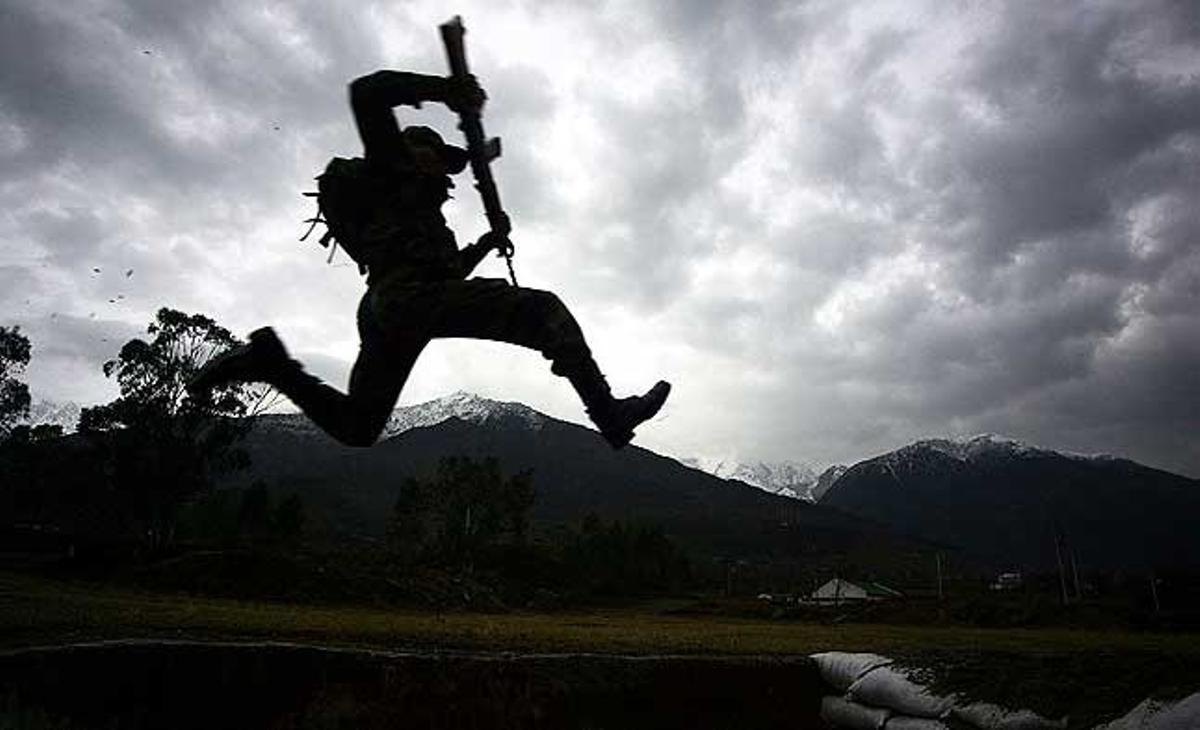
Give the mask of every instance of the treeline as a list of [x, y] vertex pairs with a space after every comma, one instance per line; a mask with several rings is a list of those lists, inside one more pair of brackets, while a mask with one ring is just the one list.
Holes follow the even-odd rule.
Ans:
[[444, 458], [430, 479], [408, 478], [400, 491], [387, 530], [387, 549], [399, 565], [417, 568], [439, 568], [489, 578], [507, 590], [552, 593], [566, 598], [636, 596], [679, 590], [691, 585], [692, 570], [686, 557], [658, 526], [616, 521], [607, 524], [591, 514], [577, 524], [544, 525], [532, 530], [529, 513], [535, 498], [533, 473], [528, 471], [505, 477], [496, 459]]
[[120, 394], [111, 402], [82, 409], [76, 433], [64, 438], [59, 428], [24, 424], [30, 405], [28, 388], [19, 378], [30, 361], [31, 343], [17, 328], [0, 328], [0, 470], [4, 485], [0, 505], [5, 524], [27, 523], [56, 528], [93, 539], [133, 540], [152, 553], [173, 543], [179, 506], [195, 495], [211, 488], [218, 477], [247, 467], [247, 456], [237, 445], [250, 426], [250, 417], [272, 396], [268, 388], [232, 383], [199, 395], [190, 394], [185, 385], [213, 355], [239, 344], [238, 338], [206, 316], [162, 308], [147, 328], [147, 337], [126, 341], [114, 358], [101, 365], [105, 376], [115, 380]]
[[94, 575], [129, 576], [175, 589], [329, 599], [389, 596], [435, 602], [457, 602], [456, 595], [485, 596], [493, 604], [547, 603], [645, 595], [683, 589], [693, 582], [687, 558], [659, 527], [631, 522], [603, 522], [593, 515], [576, 524], [532, 525], [530, 515], [536, 493], [533, 473], [503, 474], [496, 459], [446, 458], [432, 474], [400, 477], [385, 537], [356, 533], [285, 485], [256, 481], [239, 489], [230, 487], [250, 462], [241, 444], [256, 415], [273, 401], [270, 390], [241, 384], [226, 385], [209, 394], [193, 395], [185, 386], [210, 357], [240, 342], [208, 317], [163, 308], [147, 328], [147, 337], [130, 340], [101, 369], [120, 389], [114, 401], [83, 409], [75, 433], [64, 435], [60, 427], [28, 425], [29, 391], [20, 378], [31, 359], [31, 344], [17, 328], [0, 329], [0, 552], [53, 548]]
[[257, 480], [247, 488], [213, 490], [197, 497], [180, 510], [178, 538], [185, 544], [230, 548], [235, 547], [273, 547], [296, 548], [304, 543], [309, 516], [302, 497], [294, 493], [281, 497], [273, 495], [265, 481]]
[[[332, 530], [299, 494], [258, 481], [248, 487], [213, 490], [196, 496], [180, 509], [177, 552], [193, 551], [196, 560], [172, 558], [172, 573], [159, 576], [159, 584], [174, 589], [285, 599], [356, 600], [493, 607], [536, 605], [546, 607], [649, 596], [688, 590], [696, 584], [689, 559], [658, 526], [634, 522], [604, 521], [591, 514], [578, 523], [534, 525], [529, 518], [535, 496], [533, 473], [503, 474], [495, 458], [448, 457], [428, 476], [403, 478], [383, 538]], [[224, 551], [227, 561], [215, 557], [213, 551]]]

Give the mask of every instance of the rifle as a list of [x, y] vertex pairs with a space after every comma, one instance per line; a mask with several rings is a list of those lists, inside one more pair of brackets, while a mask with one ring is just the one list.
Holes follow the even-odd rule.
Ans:
[[[487, 139], [483, 129], [480, 109], [464, 109], [459, 112], [460, 119], [459, 128], [467, 139], [469, 162], [491, 231], [505, 240], [499, 248], [499, 254], [505, 258], [512, 283], [517, 286], [512, 260], [514, 248], [508, 236], [511, 231], [511, 224], [501, 205], [496, 185], [490, 169], [490, 162], [501, 155], [500, 138]], [[465, 79], [469, 74], [463, 38], [466, 31], [460, 16], [456, 15], [449, 21], [439, 26], [452, 77]]]

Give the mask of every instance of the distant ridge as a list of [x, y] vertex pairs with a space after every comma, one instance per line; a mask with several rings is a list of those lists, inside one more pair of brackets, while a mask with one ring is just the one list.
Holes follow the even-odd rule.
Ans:
[[56, 402], [44, 400], [37, 400], [31, 404], [28, 416], [24, 421], [32, 426], [41, 425], [57, 425], [61, 427], [64, 433], [71, 433], [76, 430], [81, 409], [79, 405], [71, 401], [61, 402]]
[[680, 459], [683, 464], [723, 479], [740, 481], [773, 494], [800, 499], [811, 502], [815, 501], [812, 492], [818, 481], [817, 467], [809, 463], [796, 461], [764, 462], [744, 462], [729, 458], [715, 458], [693, 457]]
[[1089, 461], [1111, 461], [1119, 459], [1109, 454], [1081, 454], [1054, 450], [1036, 446], [1020, 440], [990, 433], [985, 433], [966, 437], [922, 439], [883, 456], [890, 459], [903, 459], [914, 453], [924, 450], [934, 450], [963, 461], [968, 461], [998, 455], [1021, 457], [1044, 455]]
[[818, 503], [890, 525], [905, 534], [961, 547], [998, 565], [1045, 570], [1056, 563], [1055, 542], [1066, 546], [1087, 569], [1150, 569], [1158, 567], [1200, 567], [1200, 481], [1112, 456], [1063, 453], [992, 434], [960, 439], [925, 439], [851, 466], [820, 496]]

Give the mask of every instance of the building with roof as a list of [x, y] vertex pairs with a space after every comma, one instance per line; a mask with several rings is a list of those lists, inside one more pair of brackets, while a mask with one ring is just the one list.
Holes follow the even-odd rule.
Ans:
[[810, 600], [817, 603], [837, 605], [841, 603], [875, 601], [904, 597], [902, 593], [881, 584], [873, 582], [854, 583], [840, 578], [834, 578], [817, 588], [810, 596]]

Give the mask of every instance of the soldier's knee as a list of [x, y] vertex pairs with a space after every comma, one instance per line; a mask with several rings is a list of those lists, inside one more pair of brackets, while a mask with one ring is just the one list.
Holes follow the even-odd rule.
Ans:
[[552, 292], [541, 290], [527, 290], [527, 296], [533, 308], [544, 314], [558, 315], [567, 311], [566, 307], [556, 294]]
[[358, 417], [347, 418], [337, 433], [333, 434], [338, 441], [347, 446], [364, 448], [372, 446], [376, 441], [386, 425], [387, 417], [382, 419], [364, 416], [360, 414], [354, 414]]

